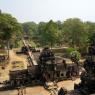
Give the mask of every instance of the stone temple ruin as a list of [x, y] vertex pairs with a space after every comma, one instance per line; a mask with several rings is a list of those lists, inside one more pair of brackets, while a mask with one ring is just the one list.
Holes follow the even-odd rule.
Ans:
[[81, 81], [79, 84], [75, 84], [74, 86], [74, 90], [69, 92], [64, 93], [64, 89], [60, 89], [60, 91], [58, 92], [62, 93], [58, 95], [95, 95], [95, 57], [94, 59], [95, 53], [95, 42], [91, 41], [93, 42], [89, 45], [88, 50], [88, 52], [86, 60], [84, 61], [84, 65], [83, 66], [85, 70], [85, 71], [82, 72], [80, 77]]

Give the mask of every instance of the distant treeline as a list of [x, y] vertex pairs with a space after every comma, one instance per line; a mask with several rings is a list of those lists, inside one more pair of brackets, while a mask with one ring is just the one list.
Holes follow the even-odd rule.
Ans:
[[51, 20], [48, 22], [41, 22], [38, 24], [34, 22], [30, 22], [20, 23], [17, 22], [16, 18], [13, 17], [9, 14], [0, 12], [0, 45], [2, 46], [9, 42], [9, 43], [15, 47], [19, 46], [21, 38], [24, 36], [22, 35], [27, 35], [29, 36], [29, 40], [31, 41], [33, 45], [40, 46], [40, 47], [45, 46], [47, 45], [51, 47], [60, 46], [69, 46], [75, 48], [81, 49], [86, 48], [89, 43], [90, 43], [92, 39], [95, 39], [94, 35], [95, 33], [95, 23], [87, 21], [88, 22], [84, 22], [78, 18], [70, 18], [62, 22], [60, 21], [55, 22], [52, 20]]
[[76, 48], [85, 48], [90, 42], [91, 38], [95, 38], [95, 37], [92, 36], [95, 34], [95, 23], [87, 21], [88, 22], [84, 22], [78, 18], [70, 18], [68, 19], [63, 22], [59, 21], [55, 22], [52, 20], [50, 20], [50, 21], [46, 23], [47, 22], [41, 22], [38, 24], [37, 24], [34, 22], [27, 22], [22, 24], [24, 33], [26, 33], [29, 37], [30, 39], [36, 43], [36, 45], [43, 46], [48, 45], [52, 47], [55, 46], [68, 46]]

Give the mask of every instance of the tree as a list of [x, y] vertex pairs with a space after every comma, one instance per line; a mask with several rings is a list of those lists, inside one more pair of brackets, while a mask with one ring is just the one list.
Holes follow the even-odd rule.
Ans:
[[64, 38], [62, 32], [62, 30], [57, 30], [57, 34], [56, 43], [58, 46], [62, 46], [63, 44]]
[[35, 35], [37, 31], [38, 25], [34, 22], [26, 22], [22, 24], [25, 35], [26, 33], [31, 39], [34, 35], [35, 37]]
[[6, 42], [7, 44], [12, 41], [12, 42], [16, 42], [14, 41], [18, 38], [16, 37], [21, 37], [22, 32], [22, 28], [20, 23], [18, 23], [16, 19], [9, 14], [3, 13], [1, 13], [0, 16], [0, 44], [2, 44], [2, 46], [5, 45]]
[[43, 43], [43, 45], [50, 45], [52, 47], [56, 42], [58, 36], [57, 29], [57, 25], [58, 24], [54, 23], [51, 19], [46, 25], [44, 29], [44, 30], [41, 35], [41, 39]]
[[95, 23], [89, 22], [85, 22], [86, 28], [86, 32], [88, 36], [88, 42], [91, 38], [91, 36], [92, 38], [94, 33], [95, 35]]
[[60, 30], [61, 32], [62, 28], [62, 22], [58, 20], [56, 23], [58, 28], [58, 30]]
[[43, 33], [45, 30], [46, 24], [48, 24], [44, 22], [40, 22], [38, 25], [37, 33], [36, 37], [37, 36], [39, 44], [42, 45], [44, 45], [43, 41], [44, 43], [42, 36], [43, 38]]
[[83, 43], [85, 38], [85, 34], [84, 31], [85, 33], [84, 28], [84, 24], [80, 19], [76, 18], [69, 18], [71, 19], [67, 19], [63, 24], [63, 34], [65, 41], [71, 45], [73, 47], [80, 47]]

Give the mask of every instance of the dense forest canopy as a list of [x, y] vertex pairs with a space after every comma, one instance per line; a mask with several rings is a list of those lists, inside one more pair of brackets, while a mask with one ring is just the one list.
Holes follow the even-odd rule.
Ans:
[[50, 45], [48, 46], [53, 45], [51, 46], [62, 45], [60, 46], [64, 45], [68, 45], [72, 47], [84, 47], [89, 41], [90, 36], [94, 34], [92, 33], [95, 33], [95, 23], [91, 22], [84, 22], [78, 18], [70, 18], [68, 19], [63, 22], [59, 21], [55, 22], [52, 20], [50, 20], [50, 21], [46, 23], [47, 22], [41, 22], [38, 24], [37, 24], [34, 22], [27, 22], [22, 24], [23, 28], [25, 33], [29, 34], [30, 38], [35, 42], [41, 45], [41, 46], [44, 45]]
[[0, 45], [2, 45], [8, 42], [8, 41], [14, 45], [14, 46], [18, 45], [19, 47], [19, 44], [18, 44], [23, 35], [22, 34], [28, 35], [30, 40], [31, 41], [33, 45], [38, 46], [44, 46], [48, 45], [52, 47], [59, 46], [69, 46], [75, 48], [81, 49], [86, 47], [91, 40], [91, 38], [95, 39], [95, 37], [92, 37], [93, 34], [95, 34], [95, 23], [87, 21], [87, 23], [85, 20], [85, 22], [78, 18], [71, 18], [67, 19], [64, 21], [63, 22], [59, 21], [55, 22], [52, 20], [51, 20], [48, 22], [41, 22], [37, 24], [38, 23], [32, 22], [18, 23], [16, 19], [9, 14], [5, 13], [0, 13]]

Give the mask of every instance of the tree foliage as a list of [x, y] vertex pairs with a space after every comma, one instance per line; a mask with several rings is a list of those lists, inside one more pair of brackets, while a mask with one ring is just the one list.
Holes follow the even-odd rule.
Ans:
[[[23, 29], [26, 35], [27, 33], [28, 37], [29, 35], [31, 39], [35, 34], [36, 34], [38, 26], [37, 25], [35, 22], [27, 22], [22, 24], [23, 28]], [[32, 36], [32, 37], [31, 38], [31, 36]]]
[[42, 33], [41, 37], [44, 45], [50, 45], [52, 47], [56, 42], [58, 34], [57, 33], [57, 25], [58, 24], [54, 23], [51, 19], [46, 25], [43, 32]]
[[9, 14], [3, 13], [1, 13], [0, 16], [0, 43], [3, 44], [7, 43], [9, 41], [15, 41], [17, 38], [18, 37], [20, 36], [21, 38], [22, 31], [21, 24], [18, 23], [16, 19]]
[[83, 44], [84, 38], [86, 36], [84, 32], [85, 32], [84, 28], [84, 24], [80, 19], [74, 18], [75, 19], [70, 18], [72, 19], [67, 19], [63, 24], [63, 34], [65, 41], [71, 45], [71, 46], [75, 47], [79, 46], [78, 47]]
[[46, 45], [52, 46], [59, 45], [70, 45], [68, 46], [73, 47], [81, 49], [83, 48], [83, 50], [86, 48], [90, 39], [93, 34], [94, 32], [95, 34], [95, 23], [89, 22], [84, 22], [77, 18], [70, 18], [63, 22], [59, 21], [55, 22], [51, 20], [48, 22], [41, 22], [38, 24], [37, 24], [33, 22], [26, 23], [22, 24], [23, 26], [24, 31], [30, 34], [28, 34], [31, 38], [31, 40], [35, 41], [36, 44], [40, 44], [41, 46]]

